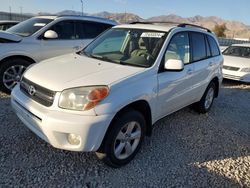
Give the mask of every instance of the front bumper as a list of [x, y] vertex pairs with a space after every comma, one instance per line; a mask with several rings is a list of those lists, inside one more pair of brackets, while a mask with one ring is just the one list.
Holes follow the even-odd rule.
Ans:
[[[52, 145], [53, 147], [66, 150], [77, 151], [96, 151], [100, 146], [110, 123], [114, 115], [87, 116], [85, 115], [74, 114], [66, 112], [53, 110], [39, 104], [31, 99], [21, 92], [19, 86], [16, 86], [13, 90], [11, 96], [11, 103], [14, 110], [17, 115], [22, 122], [31, 130], [41, 138]], [[68, 141], [68, 134], [75, 134], [80, 136], [80, 143], [77, 145], [71, 145]]]
[[250, 73], [247, 73], [238, 71], [234, 71], [223, 69], [223, 78], [234, 80], [245, 82], [250, 82]]

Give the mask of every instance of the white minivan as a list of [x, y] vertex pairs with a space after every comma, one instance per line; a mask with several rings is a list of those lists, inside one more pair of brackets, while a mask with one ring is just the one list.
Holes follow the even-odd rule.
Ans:
[[136, 23], [116, 26], [102, 34], [83, 50], [79, 52], [50, 59], [30, 66], [23, 76], [21, 82], [12, 90], [11, 102], [16, 114], [26, 126], [41, 138], [57, 148], [73, 151], [94, 151], [104, 162], [113, 167], [119, 167], [126, 164], [132, 160], [140, 148], [144, 137], [151, 135], [152, 127], [157, 120], [186, 106], [194, 104], [195, 109], [202, 113], [208, 112], [212, 106], [214, 98], [218, 96], [222, 78], [222, 70], [223, 58], [219, 49], [217, 40], [214, 35], [207, 29], [193, 25], [185, 24], [174, 25], [154, 23]]

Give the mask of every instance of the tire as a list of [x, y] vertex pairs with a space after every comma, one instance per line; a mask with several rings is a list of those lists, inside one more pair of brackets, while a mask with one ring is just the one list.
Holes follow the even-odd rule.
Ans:
[[[114, 168], [118, 168], [127, 164], [133, 159], [139, 150], [141, 146], [142, 142], [144, 138], [146, 125], [143, 115], [139, 112], [131, 109], [132, 110], [127, 111], [117, 118], [110, 126], [109, 131], [106, 136], [102, 148], [102, 153], [96, 152], [97, 157], [109, 166]], [[134, 139], [132, 138], [134, 134]]]
[[25, 69], [32, 63], [28, 61], [20, 58], [15, 58], [17, 59], [10, 59], [4, 62], [3, 63], [0, 68], [0, 90], [4, 92], [9, 94], [16, 84], [20, 81], [21, 77], [25, 70]]
[[210, 108], [211, 109], [215, 96], [216, 90], [216, 86], [214, 82], [211, 82], [208, 86], [200, 101], [194, 104], [194, 108], [197, 112], [201, 113], [205, 113], [209, 112]]

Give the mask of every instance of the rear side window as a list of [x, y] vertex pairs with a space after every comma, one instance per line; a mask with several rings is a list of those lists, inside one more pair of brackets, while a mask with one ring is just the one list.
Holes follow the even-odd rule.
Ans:
[[216, 56], [220, 55], [220, 51], [218, 46], [214, 38], [208, 35], [208, 40], [211, 50], [212, 56]]
[[205, 38], [206, 45], [207, 57], [211, 57], [212, 56], [210, 47], [208, 41], [208, 40], [209, 39]]
[[84, 22], [78, 21], [80, 22], [76, 22], [76, 37], [80, 39], [92, 39], [96, 37], [101, 33], [107, 29], [113, 26], [111, 25], [105, 24], [93, 22]]
[[192, 50], [192, 61], [198, 61], [206, 58], [207, 57], [206, 44], [204, 35], [200, 33], [191, 33]]

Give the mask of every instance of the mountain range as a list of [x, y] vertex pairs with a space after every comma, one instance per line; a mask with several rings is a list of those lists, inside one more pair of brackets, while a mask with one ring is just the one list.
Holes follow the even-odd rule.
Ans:
[[[205, 17], [197, 15], [197, 16], [185, 18], [174, 14], [157, 16], [146, 19], [142, 18], [139, 16], [135, 14], [131, 13], [112, 13], [104, 11], [105, 12], [101, 12], [92, 14], [84, 13], [84, 15], [94, 16], [112, 19], [120, 23], [127, 23], [139, 21], [158, 21], [171, 22], [186, 23], [190, 23], [202, 26], [208, 28], [212, 30], [216, 24], [223, 24], [225, 23], [227, 28], [226, 32], [226, 36], [229, 38], [243, 38], [250, 39], [250, 26], [247, 25], [241, 22], [232, 20], [227, 20], [214, 16]], [[83, 13], [70, 10], [65, 10], [63, 11], [56, 14], [58, 15], [83, 15], [81, 14]], [[46, 14], [44, 13], [39, 13], [42, 14]]]

